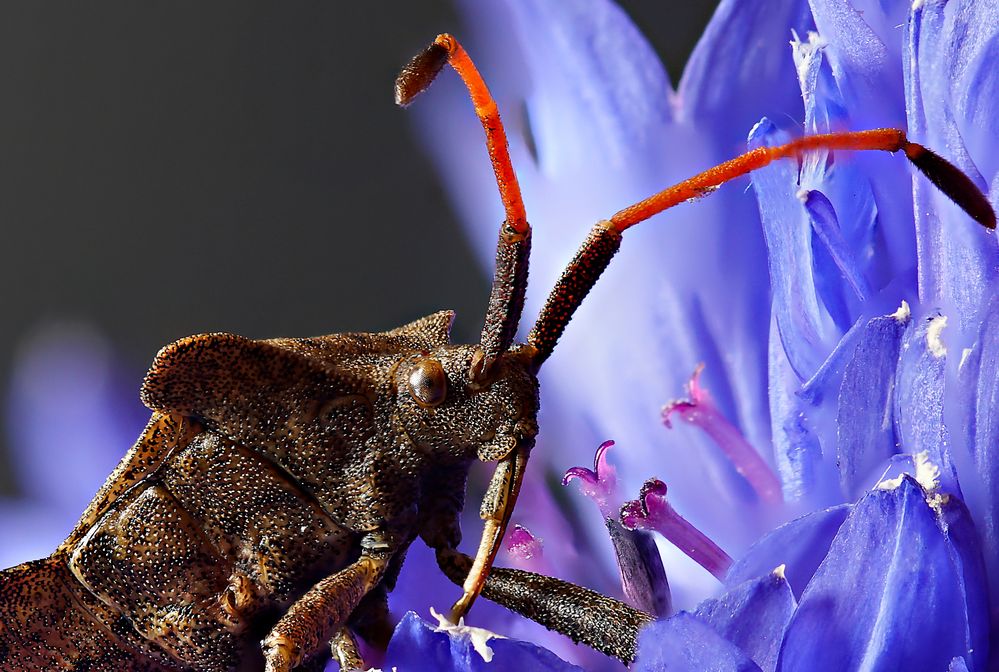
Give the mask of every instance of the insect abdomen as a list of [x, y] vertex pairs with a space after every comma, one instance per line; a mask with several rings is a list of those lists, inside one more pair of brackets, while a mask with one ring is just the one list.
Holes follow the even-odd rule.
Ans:
[[23, 672], [27, 670], [75, 670], [91, 672], [160, 672], [171, 669], [158, 664], [150, 657], [139, 652], [128, 639], [135, 636], [126, 622], [115, 623], [113, 614], [97, 601], [69, 572], [65, 557], [57, 554], [45, 559], [31, 562], [0, 572], [0, 669], [4, 672]]
[[153, 652], [164, 650], [180, 668], [211, 672], [261, 668], [259, 642], [288, 606], [320, 578], [345, 565], [359, 553], [355, 536], [336, 524], [300, 489], [267, 459], [206, 431], [196, 436], [155, 471], [115, 502], [69, 552], [68, 568], [87, 591], [127, 619]]

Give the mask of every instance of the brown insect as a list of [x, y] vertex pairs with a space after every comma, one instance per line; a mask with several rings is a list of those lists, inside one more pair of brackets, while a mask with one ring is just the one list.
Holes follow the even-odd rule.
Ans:
[[[513, 344], [525, 295], [531, 235], [496, 105], [470, 59], [455, 39], [444, 34], [406, 67], [396, 83], [397, 102], [408, 105], [449, 62], [464, 80], [483, 126], [506, 214], [498, 240], [495, 278], [479, 344], [450, 345], [451, 312], [439, 312], [389, 332], [256, 341], [221, 333], [188, 337], [161, 350], [148, 373], [140, 395], [153, 414], [148, 426], [102, 487], [66, 541], [49, 557], [0, 572], [0, 667], [4, 670], [266, 670], [270, 672], [320, 669], [332, 653], [346, 670], [362, 666], [354, 634], [381, 648], [392, 632], [387, 602], [409, 545], [418, 537], [435, 550], [442, 571], [464, 588], [450, 615], [461, 618], [479, 594], [626, 662], [633, 658], [636, 634], [653, 616], [589, 590], [534, 573], [491, 567], [517, 498], [537, 431], [538, 373], [573, 314], [618, 249], [624, 229], [779, 158], [798, 157], [813, 148], [900, 151], [976, 220], [993, 229], [996, 215], [976, 187], [953, 166], [893, 129], [809, 136], [779, 147], [757, 149], [673, 186], [596, 224], [554, 288], [525, 344]], [[474, 559], [457, 551], [467, 472], [474, 460], [499, 461], [481, 507], [484, 530]]]

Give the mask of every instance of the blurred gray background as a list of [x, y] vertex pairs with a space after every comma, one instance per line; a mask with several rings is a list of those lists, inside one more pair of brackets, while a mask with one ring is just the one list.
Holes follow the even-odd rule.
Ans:
[[[0, 332], [0, 396], [6, 409], [15, 360], [49, 324], [86, 324], [107, 338], [136, 399], [123, 413], [141, 414], [136, 396], [142, 373], [159, 347], [179, 337], [205, 331], [231, 331], [254, 337], [384, 329], [445, 306], [459, 311], [455, 337], [467, 341], [476, 336], [488, 294], [487, 274], [474, 266], [436, 175], [416, 144], [413, 120], [392, 103], [392, 85], [398, 68], [440, 31], [462, 32], [455, 10], [446, 2], [352, 3], [315, 2], [165, 3], [134, 2], [46, 3], [5, 1], [0, 26], [0, 185], [2, 328]], [[622, 2], [663, 57], [674, 82], [716, 3]], [[17, 494], [8, 459], [17, 414], [0, 413], [0, 494]], [[433, 259], [434, 275], [413, 274], [414, 260]]]

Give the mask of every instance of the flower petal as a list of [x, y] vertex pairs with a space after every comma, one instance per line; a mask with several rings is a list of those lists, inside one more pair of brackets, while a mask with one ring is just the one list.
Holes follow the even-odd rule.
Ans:
[[638, 656], [633, 668], [633, 672], [760, 672], [759, 666], [734, 644], [726, 640], [711, 627], [689, 613], [681, 612], [669, 619], [655, 622], [644, 629], [639, 635]]
[[795, 596], [800, 596], [827, 553], [832, 542], [850, 511], [852, 505], [844, 504], [813, 512], [780, 526], [755, 543], [732, 567], [726, 576], [725, 585], [731, 588], [767, 574], [776, 566], [785, 565], [784, 575]]
[[[966, 464], [959, 462], [961, 487], [966, 494], [966, 501], [974, 513], [989, 573], [994, 577], [999, 575], [999, 450], [995, 450], [999, 442], [999, 298], [993, 298], [986, 310], [979, 330], [977, 342], [962, 360], [959, 375], [953, 389], [953, 411], [948, 416], [949, 426], [959, 428], [955, 433], [965, 444], [961, 447], [972, 457]], [[993, 600], [999, 600], [999, 588], [993, 580], [990, 592]]]
[[[606, 0], [578, 0], [554, 3], [541, 0], [520, 0], [509, 3], [522, 46], [531, 52], [530, 71], [532, 91], [527, 100], [539, 161], [544, 173], [562, 173], [596, 157], [618, 166], [655, 158], [640, 150], [661, 132], [672, 116], [669, 106], [670, 81], [660, 60], [645, 38], [619, 6]], [[576, 137], [576, 142], [556, 141]]]
[[843, 489], [852, 498], [859, 485], [866, 483], [872, 470], [878, 467], [897, 450], [897, 441], [892, 420], [895, 373], [902, 336], [910, 318], [908, 306], [904, 304], [897, 314], [874, 318], [869, 320], [851, 359], [847, 364], [840, 388], [837, 420], [838, 434], [838, 461]]
[[948, 668], [948, 672], [969, 672], [968, 667], [963, 657], [955, 657], [950, 663]]
[[[907, 27], [909, 55], [905, 65], [909, 137], [927, 145], [959, 167], [987, 193], [999, 167], [993, 149], [999, 137], [999, 128], [987, 99], [976, 99], [974, 112], [967, 106], [956, 109], [957, 102], [966, 96], [963, 87], [978, 81], [978, 91], [985, 95], [998, 86], [994, 64], [999, 28], [993, 3], [926, 1], [915, 3]], [[999, 270], [999, 253], [993, 237], [920, 176], [914, 178], [914, 199], [919, 255], [920, 293], [924, 303], [953, 306], [954, 316], [964, 328], [980, 306]], [[994, 205], [999, 194], [992, 194]]]
[[740, 584], [717, 599], [707, 600], [698, 606], [694, 614], [714, 629], [717, 633], [749, 655], [764, 672], [775, 670], [783, 635], [796, 606], [796, 601], [784, 574], [784, 567], [782, 566], [762, 577]]
[[838, 88], [844, 97], [844, 102], [860, 125], [867, 128], [899, 126], [904, 113], [901, 64], [895, 52], [884, 43], [881, 37], [868, 23], [868, 12], [879, 18], [869, 7], [860, 12], [849, 3], [841, 0], [809, 0], [818, 32], [829, 45], [827, 53]]
[[809, 414], [814, 411], [814, 404], [798, 392], [802, 389], [800, 379], [792, 368], [780, 339], [775, 314], [771, 320], [769, 344], [769, 396], [776, 468], [781, 478], [783, 495], [786, 502], [821, 501], [834, 491], [835, 473], [823, 458], [822, 448]]
[[[779, 333], [789, 362], [801, 380], [806, 380], [817, 371], [838, 340], [839, 332], [820, 303], [816, 291], [813, 264], [811, 229], [801, 203], [797, 197], [798, 171], [792, 162], [780, 161], [755, 172], [752, 185], [756, 192], [768, 250], [771, 283]], [[749, 141], [750, 149], [778, 144], [786, 140], [786, 136], [778, 131], [773, 123], [764, 117], [751, 131]]]
[[547, 650], [530, 643], [499, 637], [492, 633], [477, 628], [443, 627], [433, 625], [421, 619], [414, 612], [408, 612], [396, 628], [386, 654], [385, 669], [394, 668], [408, 672], [489, 672], [493, 670], [515, 669], [519, 672], [576, 672], [582, 669], [562, 660]]
[[[800, 117], [801, 105], [793, 65], [786, 52], [787, 41], [794, 30], [803, 36], [813, 25], [807, 3], [794, 0], [773, 0], [757, 2], [723, 0], [690, 57], [678, 87], [678, 97], [684, 118], [715, 121], [717, 126], [736, 132], [727, 139], [733, 141], [763, 115], [777, 116], [783, 114]], [[761, 87], [760, 82], [768, 82], [767, 86]]]
[[966, 654], [970, 645], [961, 570], [955, 563], [953, 542], [941, 528], [936, 512], [928, 505], [923, 489], [907, 475], [894, 488], [874, 490], [856, 504], [834, 540], [828, 554], [803, 593], [784, 640], [778, 670], [907, 669], [944, 669], [953, 657]]
[[990, 619], [988, 594], [982, 588], [988, 585], [981, 537], [966, 506], [959, 499], [952, 497], [944, 504], [943, 513], [948, 536], [953, 543], [955, 561], [961, 572], [962, 588], [964, 592], [968, 627], [967, 633], [969, 648], [964, 657], [972, 670], [988, 669], [990, 657]]
[[909, 113], [925, 113], [926, 131], [945, 142], [934, 146], [964, 155], [960, 167], [973, 176], [977, 173], [988, 184], [999, 169], [999, 159], [993, 149], [999, 134], [999, 121], [991, 111], [999, 89], [999, 75], [995, 67], [999, 53], [999, 8], [996, 3], [967, 0], [927, 0], [913, 5], [908, 28], [912, 59], [907, 86], [918, 87], [917, 97], [909, 101], [921, 104]]
[[927, 319], [913, 319], [906, 328], [902, 343], [896, 376], [894, 407], [894, 424], [899, 446], [909, 454], [927, 453], [930, 462], [940, 468], [944, 492], [960, 493], [949, 448], [949, 431], [944, 421], [944, 381], [947, 350], [944, 334], [949, 319], [937, 314]]

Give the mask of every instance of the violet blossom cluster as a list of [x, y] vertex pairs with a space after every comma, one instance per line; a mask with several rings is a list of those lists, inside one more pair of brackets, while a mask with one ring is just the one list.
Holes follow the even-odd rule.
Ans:
[[[641, 634], [635, 670], [716, 670], [991, 669], [999, 658], [999, 538], [995, 529], [999, 505], [999, 360], [996, 240], [897, 156], [818, 151], [801, 161], [780, 161], [705, 198], [651, 219], [626, 234], [621, 253], [584, 303], [542, 375], [541, 435], [515, 521], [545, 540], [544, 554], [559, 575], [639, 603], [615, 569], [622, 556], [620, 536], [606, 535], [606, 520], [657, 533], [671, 611]], [[995, 205], [999, 200], [999, 123], [989, 109], [999, 98], [999, 7], [980, 1], [723, 0], [675, 87], [646, 41], [620, 8], [607, 0], [464, 3], [468, 48], [484, 72], [504, 114], [535, 238], [526, 316], [534, 313], [590, 224], [666, 186], [741, 152], [804, 134], [894, 126], [954, 162]], [[423, 129], [485, 266], [490, 263], [495, 222], [502, 218], [487, 161], [474, 150], [480, 132], [456, 83], [425, 114]], [[590, 669], [621, 669], [573, 650], [558, 638], [499, 621], [492, 628], [542, 644]], [[552, 489], [552, 475], [564, 472], [584, 496], [570, 499]], [[593, 470], [576, 466], [587, 447], [600, 444]], [[486, 669], [457, 655], [446, 669]], [[531, 670], [577, 669], [539, 658]], [[405, 649], [408, 634], [402, 629], [393, 646]]]

